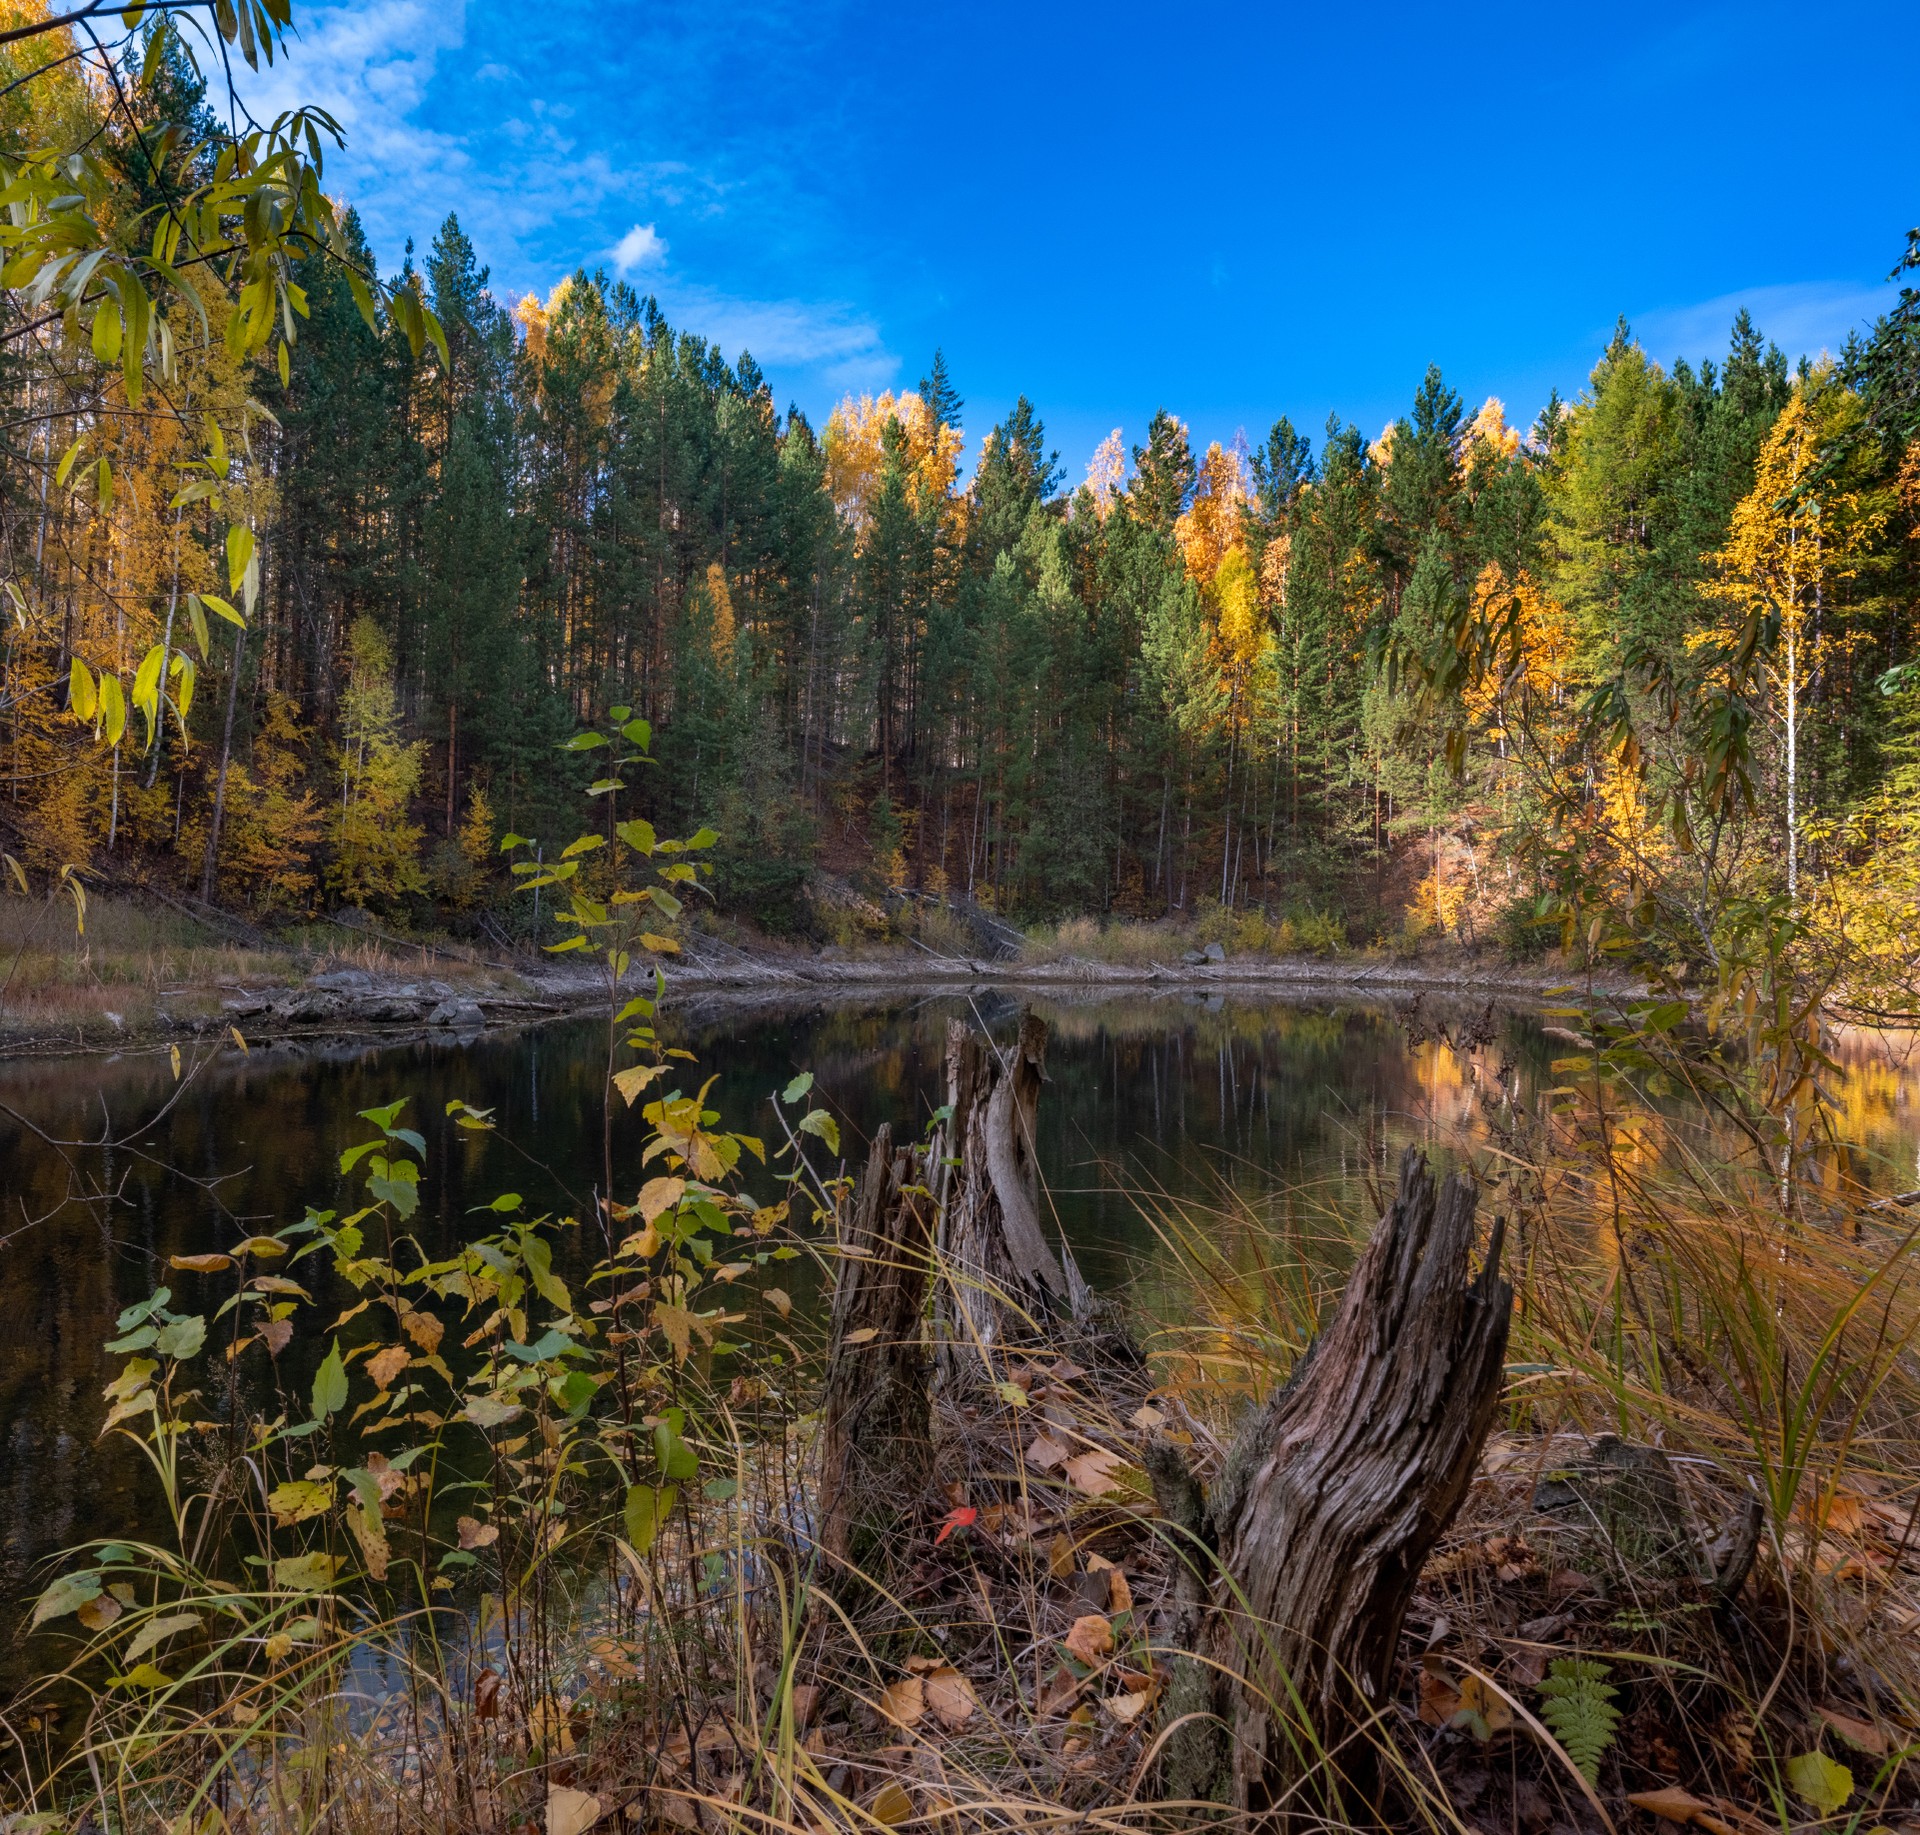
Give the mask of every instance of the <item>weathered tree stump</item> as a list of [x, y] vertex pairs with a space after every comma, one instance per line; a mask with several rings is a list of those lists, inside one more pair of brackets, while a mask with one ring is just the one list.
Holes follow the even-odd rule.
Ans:
[[[1210, 1494], [1201, 1536], [1218, 1560], [1209, 1607], [1169, 1692], [1167, 1721], [1193, 1716], [1170, 1733], [1166, 1750], [1167, 1796], [1217, 1800], [1254, 1815], [1304, 1819], [1341, 1796], [1344, 1818], [1363, 1813], [1374, 1789], [1365, 1722], [1387, 1704], [1401, 1624], [1424, 1560], [1463, 1501], [1498, 1400], [1513, 1290], [1498, 1274], [1502, 1232], [1497, 1224], [1479, 1277], [1469, 1277], [1477, 1195], [1456, 1175], [1437, 1196], [1423, 1155], [1410, 1148], [1401, 1165], [1398, 1193], [1361, 1256], [1332, 1324], [1316, 1341], [1289, 1382], [1245, 1423]], [[1194, 1517], [1184, 1466], [1163, 1443], [1148, 1458], [1165, 1513], [1177, 1522]]]
[[1069, 1254], [1055, 1254], [1041, 1221], [1035, 1127], [1047, 1042], [1047, 1024], [1029, 1011], [1022, 1014], [1016, 1042], [1005, 1057], [959, 1019], [950, 1022], [947, 1045], [950, 1163], [944, 1164], [938, 1247], [943, 1278], [936, 1302], [941, 1381], [976, 1370], [1003, 1341], [1033, 1336], [1054, 1318], [1085, 1319], [1092, 1300]]
[[935, 1207], [926, 1176], [939, 1148], [893, 1147], [891, 1128], [877, 1129], [864, 1174], [841, 1214], [828, 1363], [823, 1391], [818, 1498], [819, 1542], [830, 1560], [844, 1572], [857, 1568], [880, 1553], [900, 1520], [901, 1506], [926, 1480], [931, 1462], [931, 1404], [923, 1319], [930, 1277]]

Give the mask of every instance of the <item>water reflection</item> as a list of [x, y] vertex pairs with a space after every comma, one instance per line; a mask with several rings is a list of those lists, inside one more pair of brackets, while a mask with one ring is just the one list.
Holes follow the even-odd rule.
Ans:
[[[33, 1126], [0, 1117], [5, 1210], [0, 1252], [0, 1594], [18, 1594], [38, 1556], [79, 1539], [151, 1521], [150, 1485], [131, 1448], [95, 1443], [114, 1315], [169, 1279], [168, 1257], [225, 1247], [250, 1228], [356, 1202], [337, 1155], [366, 1132], [355, 1112], [403, 1097], [429, 1148], [417, 1232], [429, 1252], [475, 1233], [474, 1210], [509, 1189], [534, 1209], [588, 1217], [599, 1178], [605, 1031], [588, 1021], [470, 1042], [225, 1054], [178, 1090], [165, 1054], [53, 1060], [0, 1067], [0, 1101]], [[1053, 1030], [1039, 1151], [1058, 1220], [1095, 1283], [1115, 1284], [1154, 1249], [1150, 1228], [1122, 1186], [1152, 1185], [1176, 1197], [1232, 1193], [1256, 1207], [1318, 1185], [1347, 1202], [1408, 1138], [1458, 1142], [1508, 1105], [1530, 1108], [1551, 1082], [1556, 1046], [1525, 1013], [1427, 1005], [1413, 1035], [1384, 1003], [1215, 998], [1036, 999]], [[941, 995], [886, 1004], [770, 1008], [713, 1001], [681, 1007], [670, 1028], [716, 1080], [710, 1101], [734, 1128], [778, 1138], [770, 1093], [805, 1068], [846, 1123], [848, 1157], [882, 1120], [920, 1129], [943, 1098], [946, 1022], [962, 1014], [1010, 1037], [1018, 1007], [1010, 997]], [[1910, 1167], [1915, 1137], [1911, 1074], [1862, 1046], [1850, 1085], [1863, 1138]], [[615, 1189], [630, 1192], [641, 1178], [638, 1117], [615, 1128]], [[445, 1117], [453, 1098], [495, 1111], [498, 1136], [458, 1131]], [[61, 1141], [115, 1139], [111, 1149], [49, 1146], [32, 1128]]]

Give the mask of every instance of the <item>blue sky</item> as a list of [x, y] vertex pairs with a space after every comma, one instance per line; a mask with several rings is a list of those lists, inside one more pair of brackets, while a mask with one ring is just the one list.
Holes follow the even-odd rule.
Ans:
[[298, 4], [293, 56], [256, 87], [256, 106], [319, 101], [350, 131], [329, 183], [357, 204], [387, 266], [455, 209], [509, 302], [584, 264], [622, 271], [682, 324], [756, 360], [818, 423], [845, 392], [912, 385], [943, 345], [976, 436], [1025, 391], [1076, 479], [1110, 427], [1137, 441], [1156, 406], [1169, 406], [1203, 439], [1263, 434], [1282, 411], [1316, 436], [1331, 409], [1378, 433], [1435, 360], [1471, 403], [1497, 393], [1524, 425], [1553, 386], [1574, 394], [1622, 311], [1655, 357], [1717, 355], [1740, 302], [1793, 355], [1836, 345], [1892, 297], [1883, 281], [1920, 209], [1912, 147], [1920, 120], [1920, 10], [1909, 5], [1347, 6], [787, 3], [509, 6], [478, 0]]

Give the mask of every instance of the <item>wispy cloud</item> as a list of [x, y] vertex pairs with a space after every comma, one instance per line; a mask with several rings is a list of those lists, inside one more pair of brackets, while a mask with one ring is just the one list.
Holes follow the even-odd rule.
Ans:
[[1894, 304], [1898, 291], [1890, 285], [1868, 286], [1844, 282], [1812, 282], [1755, 287], [1694, 304], [1644, 312], [1630, 321], [1642, 346], [1655, 358], [1720, 359], [1726, 352], [1731, 324], [1740, 308], [1748, 309], [1760, 334], [1778, 345], [1792, 358], [1839, 352], [1850, 330], [1862, 328]]
[[[769, 238], [756, 236], [726, 165], [634, 156], [657, 150], [626, 139], [620, 127], [570, 99], [558, 77], [550, 94], [528, 79], [525, 59], [462, 0], [317, 0], [300, 11], [300, 35], [289, 58], [249, 81], [246, 98], [257, 115], [312, 102], [334, 114], [347, 136], [346, 150], [328, 163], [328, 184], [357, 208], [384, 266], [394, 266], [407, 239], [423, 250], [449, 211], [456, 211], [504, 299], [548, 287], [575, 266], [603, 264], [654, 293], [675, 324], [710, 339], [732, 358], [744, 350], [806, 400], [891, 383], [899, 366], [872, 317], [842, 299], [789, 296], [776, 263], [743, 284], [733, 256], [748, 245], [763, 257]], [[748, 216], [760, 223], [769, 205], [762, 197]]]
[[899, 365], [876, 324], [846, 303], [744, 299], [702, 285], [667, 283], [656, 289], [663, 308], [673, 320], [709, 339], [731, 358], [748, 351], [762, 367], [805, 371], [834, 394], [880, 389], [893, 381]]

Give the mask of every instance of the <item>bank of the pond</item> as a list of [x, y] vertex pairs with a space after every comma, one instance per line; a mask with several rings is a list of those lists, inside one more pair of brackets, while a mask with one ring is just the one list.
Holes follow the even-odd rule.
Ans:
[[[11, 999], [0, 994], [0, 1046], [11, 1057], [161, 1046], [236, 1033], [248, 1043], [343, 1038], [465, 1037], [583, 1013], [607, 1002], [605, 976], [548, 958], [495, 959], [431, 938], [414, 942], [375, 933], [341, 948], [251, 946], [243, 950], [188, 950], [180, 960], [135, 964], [71, 951], [58, 974], [41, 974]], [[875, 946], [856, 953], [760, 945], [744, 948], [698, 933], [660, 965], [670, 993], [727, 992], [747, 998], [813, 994], [884, 999], [934, 987], [955, 995], [1006, 986], [1036, 990], [1189, 991], [1257, 997], [1264, 992], [1407, 999], [1422, 993], [1525, 1000], [1578, 984], [1613, 999], [1638, 991], [1626, 977], [1586, 976], [1559, 963], [1515, 964], [1496, 954], [1437, 945], [1418, 955], [1229, 955], [1219, 945], [1161, 960], [1101, 960], [1069, 954], [1003, 961], [932, 953], [923, 946]], [[628, 976], [635, 990], [648, 984], [651, 962]]]

